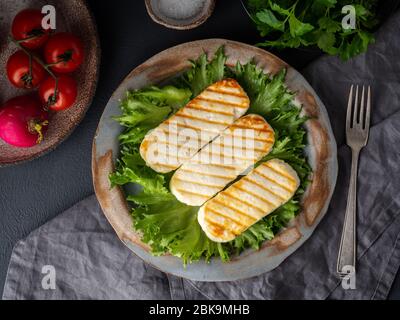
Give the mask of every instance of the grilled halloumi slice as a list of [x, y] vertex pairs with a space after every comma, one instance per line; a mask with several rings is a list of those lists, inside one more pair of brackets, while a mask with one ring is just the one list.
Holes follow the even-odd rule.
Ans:
[[220, 191], [247, 169], [252, 166], [270, 152], [274, 143], [274, 131], [264, 118], [258, 115], [250, 114], [239, 119], [225, 130], [222, 134], [201, 150], [191, 159], [185, 163], [175, 172], [170, 181], [170, 190], [180, 202], [193, 206], [200, 206]]
[[204, 231], [209, 238], [216, 242], [225, 242], [230, 241], [242, 233], [255, 223], [291, 199], [299, 186], [299, 178], [295, 170], [289, 165], [282, 160], [272, 159], [260, 165], [247, 175], [207, 202], [199, 209], [198, 216], [198, 221]]
[[174, 170], [194, 155], [204, 146], [216, 137], [224, 130], [248, 110], [250, 102], [248, 96], [235, 79], [225, 79], [211, 85], [185, 106], [172, 116], [146, 135], [140, 147], [140, 153], [146, 164], [157, 172], [166, 173]]

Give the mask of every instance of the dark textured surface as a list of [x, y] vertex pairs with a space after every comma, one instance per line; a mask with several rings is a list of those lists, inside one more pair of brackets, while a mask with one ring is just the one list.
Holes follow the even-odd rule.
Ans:
[[[0, 291], [2, 291], [11, 250], [16, 241], [22, 238], [47, 221], [87, 196], [93, 193], [90, 165], [91, 159], [91, 144], [98, 121], [109, 97], [127, 73], [136, 66], [158, 52], [171, 46], [191, 40], [220, 37], [252, 44], [258, 41], [257, 33], [243, 12], [239, 1], [223, 0], [217, 1], [215, 12], [206, 23], [196, 29], [185, 31], [176, 31], [164, 28], [154, 23], [147, 15], [143, 1], [93, 1], [88, 1], [97, 20], [102, 48], [102, 62], [98, 87], [96, 96], [84, 120], [69, 139], [53, 152], [35, 161], [15, 167], [0, 169]], [[304, 51], [304, 58], [300, 53], [286, 52], [286, 54], [277, 54], [300, 71], [312, 58]], [[399, 281], [395, 282], [392, 297], [400, 298], [400, 288]]]

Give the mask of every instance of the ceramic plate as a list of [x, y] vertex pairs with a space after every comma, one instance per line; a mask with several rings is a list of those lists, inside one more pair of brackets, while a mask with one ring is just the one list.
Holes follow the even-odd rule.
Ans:
[[17, 148], [9, 145], [0, 140], [0, 166], [15, 164], [36, 158], [52, 150], [70, 135], [83, 118], [90, 104], [95, 93], [99, 73], [100, 55], [100, 46], [95, 23], [84, 0], [60, 0], [56, 1], [28, 0], [24, 1], [0, 0], [0, 51], [0, 104], [13, 97], [30, 92], [29, 90], [19, 89], [12, 87], [7, 78], [5, 70], [7, 61], [11, 54], [18, 50], [16, 46], [8, 41], [7, 37], [10, 33], [12, 20], [19, 11], [28, 8], [40, 9], [47, 4], [54, 5], [56, 12], [56, 31], [68, 31], [80, 37], [83, 42], [85, 51], [85, 61], [73, 75], [78, 84], [78, 95], [76, 103], [67, 110], [51, 114], [49, 128], [42, 143], [31, 148]]
[[[241, 43], [219, 39], [210, 39], [183, 44], [161, 52], [133, 70], [114, 93], [107, 105], [100, 121], [93, 145], [92, 167], [95, 191], [104, 213], [119, 237], [132, 251], [148, 263], [167, 273], [197, 281], [230, 281], [252, 277], [271, 270], [276, 267], [308, 239], [326, 212], [335, 186], [337, 174], [337, 165], [336, 144], [325, 107], [311, 87], [299, 73], [277, 57], [261, 49]], [[247, 250], [226, 264], [215, 258], [209, 263], [202, 261], [183, 267], [181, 259], [170, 255], [156, 257], [151, 254], [147, 245], [142, 243], [139, 236], [132, 228], [132, 222], [123, 190], [119, 188], [110, 188], [108, 177], [113, 170], [115, 161], [119, 152], [118, 136], [123, 128], [110, 117], [120, 114], [119, 99], [123, 98], [127, 90], [140, 88], [165, 81], [189, 67], [188, 59], [196, 59], [204, 50], [211, 56], [222, 44], [228, 57], [227, 65], [234, 66], [238, 60], [244, 64], [253, 58], [267, 73], [275, 73], [284, 68], [288, 69], [286, 82], [289, 88], [297, 93], [297, 99], [303, 106], [304, 113], [312, 117], [306, 124], [309, 145], [306, 151], [313, 170], [312, 181], [302, 199], [303, 210], [286, 228], [271, 241], [266, 241], [259, 251]]]

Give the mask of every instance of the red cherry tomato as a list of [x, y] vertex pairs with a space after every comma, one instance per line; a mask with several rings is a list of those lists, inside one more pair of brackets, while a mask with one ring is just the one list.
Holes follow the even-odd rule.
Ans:
[[78, 68], [82, 64], [84, 57], [84, 51], [82, 42], [79, 38], [69, 33], [58, 33], [51, 37], [47, 43], [44, 49], [44, 54], [46, 63], [51, 65], [51, 69], [56, 72], [61, 73], [68, 73], [72, 72]]
[[50, 30], [46, 30], [42, 28], [42, 20], [44, 16], [40, 10], [32, 9], [26, 9], [19, 12], [15, 17], [13, 21], [11, 30], [13, 36], [15, 40], [20, 40], [29, 39], [21, 42], [24, 47], [31, 49], [36, 49], [42, 47], [47, 40]]
[[73, 105], [76, 99], [77, 95], [77, 86], [76, 81], [72, 78], [68, 76], [64, 75], [58, 76], [57, 94], [55, 96], [56, 80], [52, 77], [48, 77], [41, 85], [39, 89], [39, 96], [43, 103], [50, 109], [56, 111], [64, 110], [68, 108]]
[[[46, 71], [33, 57], [30, 62], [30, 60], [29, 56], [21, 50], [20, 50], [11, 55], [7, 63], [7, 75], [11, 83], [15, 86], [19, 88], [24, 88], [29, 89], [37, 87], [43, 80], [46, 75]], [[31, 74], [30, 71], [30, 64], [31, 63]]]

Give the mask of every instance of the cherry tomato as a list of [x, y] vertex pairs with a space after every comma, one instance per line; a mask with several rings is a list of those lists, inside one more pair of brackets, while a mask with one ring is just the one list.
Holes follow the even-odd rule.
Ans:
[[24, 41], [20, 42], [24, 47], [31, 49], [35, 49], [39, 48], [44, 45], [48, 38], [50, 30], [46, 30], [42, 28], [42, 20], [44, 16], [40, 10], [32, 9], [26, 9], [19, 12], [15, 17], [13, 21], [11, 30], [13, 36], [15, 40], [20, 40], [29, 39]]
[[72, 72], [78, 68], [82, 64], [84, 57], [84, 51], [82, 42], [79, 38], [69, 33], [65, 33], [56, 34], [50, 38], [46, 45], [44, 49], [44, 56], [47, 64], [51, 65], [51, 69], [56, 72], [61, 73], [68, 73]]
[[73, 105], [76, 99], [77, 95], [77, 86], [76, 81], [72, 78], [68, 76], [64, 75], [59, 75], [58, 78], [57, 93], [55, 96], [56, 80], [52, 77], [47, 77], [41, 85], [39, 89], [39, 96], [43, 103], [50, 109], [56, 111], [64, 110], [68, 108]]
[[[46, 75], [46, 71], [33, 57], [30, 62], [30, 60], [29, 56], [21, 50], [20, 50], [11, 55], [7, 63], [7, 75], [10, 82], [15, 86], [19, 88], [24, 88], [29, 89], [37, 87], [43, 80]], [[31, 63], [31, 74], [30, 71], [30, 64]]]

